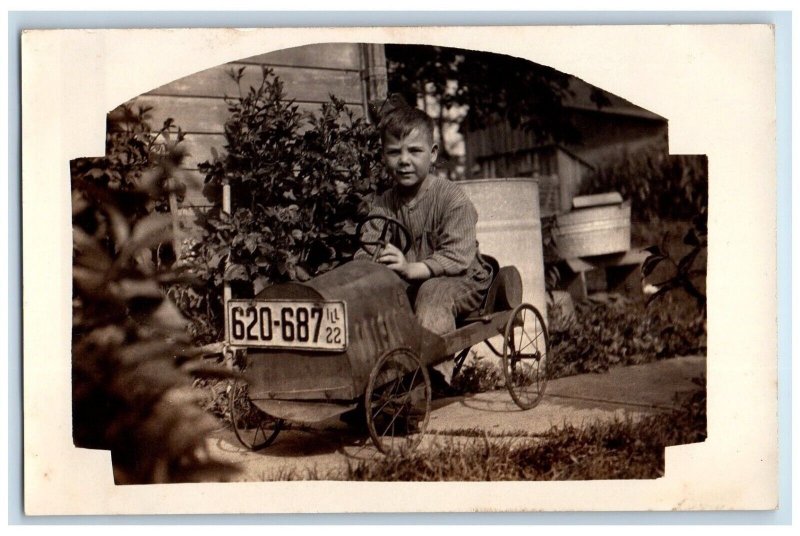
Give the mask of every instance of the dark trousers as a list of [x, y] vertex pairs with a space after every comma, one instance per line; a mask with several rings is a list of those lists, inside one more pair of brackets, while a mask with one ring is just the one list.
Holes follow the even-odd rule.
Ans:
[[[452, 332], [456, 327], [456, 318], [465, 316], [479, 308], [482, 302], [490, 281], [482, 281], [466, 276], [458, 276], [452, 277], [445, 276], [428, 279], [417, 288], [414, 300], [416, 317], [420, 324], [425, 328], [437, 334], [442, 335]], [[450, 383], [454, 364], [452, 360], [448, 360], [435, 367], [443, 376], [446, 382]]]

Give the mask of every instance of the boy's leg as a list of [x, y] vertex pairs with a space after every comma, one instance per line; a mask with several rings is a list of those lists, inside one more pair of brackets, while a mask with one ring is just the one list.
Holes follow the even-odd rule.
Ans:
[[[443, 335], [456, 330], [456, 318], [476, 310], [481, 304], [485, 290], [484, 286], [464, 277], [434, 277], [422, 283], [416, 293], [415, 306], [415, 312], [418, 322], [425, 328], [439, 335]], [[445, 381], [449, 384], [452, 378], [454, 363], [451, 358], [433, 368], [443, 375]]]

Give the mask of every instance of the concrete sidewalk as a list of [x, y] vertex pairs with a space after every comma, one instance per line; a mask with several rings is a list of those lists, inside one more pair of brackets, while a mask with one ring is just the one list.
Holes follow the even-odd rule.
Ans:
[[476, 428], [497, 435], [522, 433], [533, 435], [544, 433], [554, 426], [570, 425], [577, 426], [631, 417], [635, 418], [675, 408], [675, 397], [698, 389], [691, 379], [705, 374], [705, 356], [672, 358], [643, 365], [611, 368], [607, 373], [578, 375], [549, 381], [542, 401], [534, 409], [522, 411], [515, 405], [507, 391], [499, 390], [463, 398], [454, 403], [450, 400], [433, 402], [436, 409], [432, 412], [429, 430], [443, 433]]
[[[489, 436], [535, 436], [543, 434], [555, 426], [569, 425], [578, 427], [618, 419], [635, 418], [674, 409], [676, 397], [698, 389], [691, 379], [706, 374], [706, 360], [704, 356], [672, 358], [643, 365], [614, 368], [603, 374], [585, 374], [549, 381], [545, 396], [537, 407], [523, 412], [514, 404], [506, 390], [502, 390], [434, 401], [426, 437], [418, 448], [425, 449], [442, 437], [484, 432]], [[281, 432], [273, 445], [258, 452], [250, 452], [240, 445], [229, 429], [218, 430], [209, 444], [212, 455], [239, 464], [243, 468], [239, 480], [258, 481], [290, 478], [334, 478], [346, 470], [348, 464], [380, 456], [365, 435], [356, 434], [338, 421], [332, 421], [311, 429], [297, 427]]]

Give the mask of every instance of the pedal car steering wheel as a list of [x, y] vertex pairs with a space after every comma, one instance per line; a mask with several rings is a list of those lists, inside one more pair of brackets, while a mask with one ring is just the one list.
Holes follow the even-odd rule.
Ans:
[[[387, 236], [389, 228], [393, 226], [399, 231], [398, 235], [400, 238], [400, 249], [404, 255], [408, 252], [411, 246], [411, 235], [408, 229], [402, 223], [395, 219], [382, 215], [376, 214], [367, 217], [359, 223], [356, 229], [356, 235], [359, 247], [372, 256], [372, 261], [375, 261], [383, 248], [389, 243]], [[378, 240], [374, 241], [365, 241], [362, 236], [362, 230], [364, 225], [373, 220], [384, 221]]]

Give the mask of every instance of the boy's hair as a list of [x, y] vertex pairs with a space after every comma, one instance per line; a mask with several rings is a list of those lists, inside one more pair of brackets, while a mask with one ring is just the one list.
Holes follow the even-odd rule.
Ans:
[[423, 130], [429, 142], [433, 145], [434, 124], [433, 120], [428, 114], [421, 110], [407, 105], [396, 107], [387, 113], [381, 120], [378, 126], [381, 134], [381, 140], [385, 141], [387, 133], [399, 139], [407, 136], [414, 130], [419, 128]]

